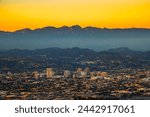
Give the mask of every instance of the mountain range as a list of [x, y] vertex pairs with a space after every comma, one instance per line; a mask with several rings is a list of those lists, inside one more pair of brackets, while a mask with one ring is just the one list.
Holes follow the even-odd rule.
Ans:
[[0, 56], [13, 56], [24, 57], [22, 56], [26, 57], [31, 56], [31, 57], [38, 56], [46, 56], [44, 55], [51, 57], [57, 58], [62, 57], [74, 57], [83, 56], [87, 57], [89, 56], [93, 57], [96, 56], [94, 57], [101, 56], [109, 56], [107, 57], [112, 56], [110, 57], [114, 56], [116, 57], [117, 56], [122, 56], [120, 55], [127, 56], [137, 57], [140, 58], [150, 60], [150, 51], [143, 52], [141, 51], [135, 51], [130, 49], [126, 47], [116, 48], [103, 51], [100, 51], [98, 52], [90, 49], [84, 48], [85, 49], [76, 47], [72, 48], [65, 48], [65, 49], [53, 47], [53, 48], [38, 49], [34, 50], [20, 49], [14, 49], [6, 51], [0, 51]]
[[93, 49], [97, 51], [104, 50], [111, 48], [128, 47], [135, 50], [146, 51], [150, 50], [150, 45], [149, 47], [150, 41], [150, 29], [137, 28], [121, 29], [113, 29], [101, 28], [91, 27], [91, 26], [83, 28], [77, 25], [75, 25], [70, 27], [64, 26], [59, 28], [53, 27], [48, 27], [40, 28], [33, 30], [27, 28], [25, 29], [19, 30], [12, 32], [0, 31], [0, 50], [6, 50], [18, 48], [21, 49], [38, 49], [51, 47], [66, 48], [80, 47], [81, 48], [88, 48]]

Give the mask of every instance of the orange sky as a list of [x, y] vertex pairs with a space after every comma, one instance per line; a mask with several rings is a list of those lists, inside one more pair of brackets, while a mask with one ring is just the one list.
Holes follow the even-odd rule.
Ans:
[[133, 27], [138, 28], [150, 28], [150, 0], [0, 0], [0, 30], [4, 30], [13, 31], [18, 29], [27, 28], [36, 29], [34, 28], [39, 28], [47, 26], [53, 26], [60, 27], [64, 25], [68, 26], [75, 25], [79, 25], [83, 27], [88, 26], [102, 27], [113, 28], [129, 28]]

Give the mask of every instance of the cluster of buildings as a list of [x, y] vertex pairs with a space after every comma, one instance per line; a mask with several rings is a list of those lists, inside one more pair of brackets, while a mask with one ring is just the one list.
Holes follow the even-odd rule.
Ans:
[[15, 78], [27, 78], [25, 79], [31, 78], [40, 79], [45, 78], [49, 79], [58, 78], [86, 78], [92, 80], [101, 79], [109, 79], [113, 78], [120, 79], [127, 78], [131, 79], [135, 79], [139, 78], [144, 79], [144, 78], [146, 79], [150, 78], [150, 70], [146, 70], [136, 69], [138, 70], [130, 69], [113, 70], [109, 71], [90, 71], [90, 68], [88, 67], [84, 68], [86, 69], [78, 68], [77, 67], [76, 71], [64, 70], [58, 72], [57, 69], [51, 68], [47, 68], [44, 70], [36, 71], [38, 70], [32, 71], [34, 72], [30, 72], [16, 73], [8, 72], [4, 74], [0, 74], [0, 78], [12, 79]]
[[55, 70], [52, 68], [45, 68], [47, 69], [42, 72], [35, 71], [32, 73], [34, 78], [36, 79], [41, 78], [46, 78], [44, 77], [49, 78], [90, 78], [94, 79], [108, 77], [108, 73], [106, 72], [97, 71], [91, 72], [89, 67], [87, 67], [83, 70], [82, 68], [77, 68], [77, 70], [75, 71], [65, 70], [62, 72], [58, 74], [56, 74]]
[[146, 99], [150, 99], [150, 62], [149, 58], [145, 57], [130, 55], [122, 54], [115, 54], [107, 52], [95, 53], [88, 54], [87, 52], [82, 53], [82, 51], [78, 53], [78, 49], [72, 52], [60, 54], [49, 54], [49, 52], [35, 55], [30, 54], [29, 56], [27, 55], [20, 56], [20, 54], [3, 56], [0, 57], [0, 99], [133, 99], [137, 98]]
[[8, 72], [5, 74], [0, 74], [0, 99], [55, 99], [110, 99], [150, 99], [150, 70], [138, 69], [122, 69], [118, 70], [102, 71], [90, 70], [89, 66], [84, 68], [86, 69], [78, 68], [75, 71], [71, 70], [65, 70], [59, 71], [56, 69], [52, 68], [48, 68], [39, 71], [37, 70], [29, 72], [17, 73]]

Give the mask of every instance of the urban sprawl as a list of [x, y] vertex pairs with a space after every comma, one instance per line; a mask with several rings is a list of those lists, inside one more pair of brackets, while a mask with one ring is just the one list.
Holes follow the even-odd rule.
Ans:
[[0, 70], [1, 68], [0, 77], [0, 99], [19, 99], [25, 100], [23, 99], [32, 100], [68, 100], [88, 100], [95, 99], [100, 100], [115, 99], [150, 99], [150, 71], [149, 67], [150, 63], [148, 60], [144, 60], [140, 58], [124, 55], [114, 57], [114, 55], [107, 55], [105, 52], [105, 55], [98, 56], [91, 59], [91, 57], [83, 55], [75, 57], [70, 56], [65, 58], [63, 55], [57, 62], [58, 57], [49, 57], [45, 55], [41, 55], [37, 57], [33, 56], [34, 57], [6, 57], [4, 56], [0, 58]]

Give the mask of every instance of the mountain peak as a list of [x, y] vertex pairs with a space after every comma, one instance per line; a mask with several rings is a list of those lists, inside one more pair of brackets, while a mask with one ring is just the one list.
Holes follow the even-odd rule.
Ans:
[[21, 33], [26, 33], [32, 31], [31, 29], [27, 28], [19, 30], [15, 31]]
[[130, 49], [127, 47], [121, 47], [119, 48], [110, 49], [107, 51], [114, 53], [127, 54], [132, 54], [137, 52], [138, 51], [134, 51]]
[[78, 25], [74, 25], [70, 27], [73, 29], [80, 29], [83, 28]]

